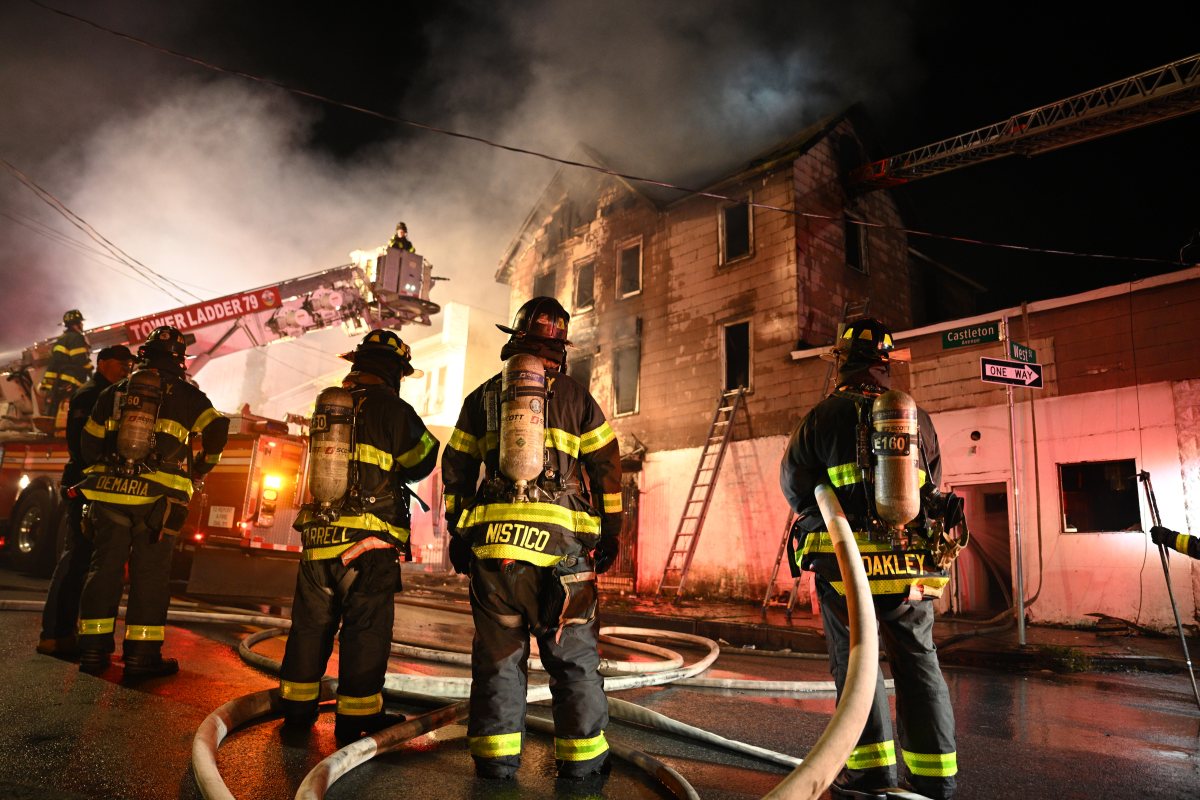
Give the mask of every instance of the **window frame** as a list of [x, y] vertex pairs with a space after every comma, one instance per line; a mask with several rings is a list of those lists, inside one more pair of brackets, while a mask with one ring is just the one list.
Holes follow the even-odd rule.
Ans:
[[[531, 293], [530, 298], [542, 296], [557, 298], [557, 269], [551, 268], [534, 275], [531, 287]], [[538, 281], [544, 279], [549, 276], [553, 282], [552, 291], [544, 294], [538, 291]]]
[[[639, 235], [625, 240], [618, 244], [615, 262], [615, 283], [616, 299], [621, 300], [640, 295], [644, 288], [644, 252], [643, 237]], [[623, 293], [622, 289], [623, 267], [623, 254], [636, 246], [638, 250], [638, 285], [635, 291]]]
[[[755, 252], [754, 208], [751, 204], [753, 200], [753, 192], [748, 192], [742, 202], [730, 203], [721, 206], [718, 210], [718, 266], [723, 267], [731, 265], [741, 261], [753, 259]], [[732, 258], [728, 257], [727, 216], [728, 209], [744, 206], [747, 216], [747, 249], [745, 253]]]
[[[640, 343], [617, 345], [613, 350], [613, 355], [610, 372], [610, 380], [613, 402], [613, 418], [625, 417], [635, 415], [640, 412], [640, 377], [641, 347]], [[620, 411], [618, 405], [619, 401], [617, 387], [618, 361], [619, 355], [623, 352], [632, 352], [636, 354], [637, 362], [637, 377], [634, 392], [634, 398], [633, 409], [628, 411]]]
[[720, 330], [718, 343], [721, 367], [720, 378], [723, 393], [735, 393], [738, 387], [728, 388], [726, 384], [728, 373], [728, 358], [727, 335], [728, 329], [734, 326], [743, 324], [747, 325], [747, 379], [746, 394], [753, 394], [754, 370], [754, 355], [753, 340], [754, 330], [752, 317], [748, 316], [718, 323]]
[[[847, 268], [859, 274], [866, 276], [870, 275], [870, 265], [867, 230], [866, 225], [854, 224], [848, 220], [855, 220], [862, 223], [867, 221], [864, 216], [848, 208], [843, 208], [843, 214], [844, 238], [843, 242], [844, 252], [844, 261]], [[859, 262], [857, 266], [850, 262], [848, 249], [846, 247], [850, 239], [850, 229], [853, 229], [856, 233]]]
[[[1138, 471], [1137, 460], [1134, 456], [1124, 457], [1100, 458], [1067, 462], [1055, 462], [1060, 516], [1061, 535], [1076, 535], [1126, 533], [1136, 530], [1146, 530], [1136, 475]], [[1130, 490], [1136, 519], [1131, 522], [1129, 526], [1082, 530], [1077, 527], [1068, 527], [1068, 517], [1067, 490], [1064, 485], [1063, 472], [1064, 467], [1102, 466], [1111, 464], [1123, 474], [1128, 470], [1132, 486]]]
[[[575, 314], [591, 311], [596, 307], [596, 293], [595, 289], [596, 273], [596, 259], [594, 255], [574, 261], [574, 279], [572, 295], [572, 307]], [[589, 305], [579, 307], [578, 300], [581, 272], [585, 266], [590, 266], [592, 274], [590, 292], [591, 296]]]

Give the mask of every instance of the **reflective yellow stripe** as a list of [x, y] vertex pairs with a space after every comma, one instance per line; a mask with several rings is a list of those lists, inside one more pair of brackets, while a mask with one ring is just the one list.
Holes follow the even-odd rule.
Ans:
[[350, 542], [337, 545], [315, 548], [305, 548], [303, 551], [303, 561], [325, 560], [335, 558], [354, 545], [357, 542]]
[[567, 761], [586, 761], [597, 757], [608, 751], [609, 747], [602, 731], [601, 733], [595, 737], [584, 739], [565, 739], [555, 738], [555, 749], [556, 759]]
[[603, 493], [603, 509], [604, 513], [620, 513], [623, 509], [622, 493]]
[[160, 471], [156, 471], [142, 474], [136, 477], [155, 482], [165, 487], [184, 493], [190, 499], [193, 489], [193, 485], [190, 477]]
[[444, 504], [446, 513], [451, 515], [457, 513], [458, 509], [458, 499], [456, 495], [450, 494], [444, 494]]
[[515, 733], [468, 737], [469, 750], [472, 756], [483, 758], [495, 758], [516, 755], [520, 755], [522, 743], [522, 732]]
[[615, 435], [608, 423], [604, 422], [600, 426], [589, 432], [582, 435], [580, 439], [580, 450], [584, 455], [595, 451], [615, 440]]
[[52, 349], [52, 353], [59, 353], [68, 354], [69, 352], [68, 348], [64, 345], [60, 344], [56, 344]]
[[106, 431], [115, 431], [119, 426], [119, 420], [111, 418], [106, 419], [104, 427]]
[[[910, 586], [920, 586], [926, 590], [926, 594], [933, 597], [938, 597], [949, 581], [949, 577], [931, 576], [923, 576], [907, 578], [894, 578], [877, 581], [873, 579], [868, 580], [872, 595], [898, 594], [907, 592]], [[845, 586], [843, 581], [830, 581], [830, 585], [840, 594], [845, 594]]]
[[473, 456], [477, 456], [477, 438], [457, 428], [455, 428], [448, 442], [448, 446], [463, 453]]
[[105, 428], [90, 418], [89, 418], [84, 427], [84, 432], [96, 438], [104, 439], [105, 432]]
[[436, 446], [436, 441], [429, 431], [426, 430], [417, 444], [400, 456], [398, 460], [401, 466], [408, 468], [417, 466]]
[[362, 530], [387, 532], [402, 542], [408, 541], [410, 533], [409, 529], [388, 523], [373, 514], [368, 513], [358, 516], [342, 516], [335, 520], [335, 525]]
[[79, 635], [88, 635], [113, 633], [115, 624], [115, 618], [103, 618], [101, 619], [81, 619], [79, 623], [78, 629]]
[[508, 544], [492, 544], [473, 547], [472, 549], [476, 557], [482, 559], [513, 559], [527, 562], [542, 567], [554, 566], [562, 560], [564, 556], [543, 553]]
[[1178, 533], [1174, 545], [1174, 549], [1179, 552], [1186, 555], [1188, 554], [1191, 536], [1186, 533]]
[[927, 480], [927, 476], [926, 472], [922, 469], [918, 469], [918, 475], [919, 477], [918, 486], [924, 486]]
[[861, 478], [860, 471], [856, 463], [850, 463], [827, 468], [827, 473], [831, 482], [834, 487], [840, 487], [855, 484], [861, 482]]
[[[822, 553], [833, 554], [835, 550], [830, 534], [826, 532], [813, 532], [808, 534], [800, 554], [818, 554]], [[860, 553], [890, 552], [893, 548], [889, 543], [870, 541], [866, 532], [854, 532], [854, 537]]]
[[69, 383], [75, 386], [82, 386], [82, 381], [72, 376], [65, 374], [59, 374], [58, 379], [64, 382]]
[[894, 740], [889, 740], [885, 742], [858, 746], [854, 749], [845, 763], [848, 769], [861, 770], [888, 766], [896, 764], [896, 757]]
[[320, 682], [303, 683], [281, 680], [280, 691], [280, 695], [283, 699], [295, 701], [309, 701], [319, 699]]
[[555, 428], [546, 428], [544, 432], [544, 441], [545, 447], [561, 451], [574, 458], [578, 458], [580, 447], [580, 438], [563, 430]]
[[137, 641], [164, 641], [165, 631], [164, 626], [129, 625], [127, 622], [125, 632], [125, 639]]
[[915, 775], [930, 777], [949, 777], [958, 774], [956, 753], [936, 754], [924, 754], [907, 752], [902, 749], [903, 759], [910, 772]]
[[210, 407], [203, 412], [197, 419], [192, 428], [192, 432], [201, 432], [212, 422], [224, 416], [214, 408]]
[[88, 347], [80, 347], [76, 348], [73, 348], [67, 351], [67, 354], [72, 357], [75, 357], [83, 355], [88, 355], [90, 351]]
[[183, 425], [172, 420], [159, 418], [155, 424], [155, 431], [168, 434], [182, 443], [186, 443], [190, 432]]
[[206, 464], [214, 465], [218, 464], [221, 459], [222, 455], [220, 452], [212, 454], [206, 454], [204, 460]]
[[354, 459], [360, 463], [371, 464], [376, 466], [386, 472], [392, 470], [393, 460], [391, 454], [370, 445], [358, 443], [355, 450]]
[[490, 503], [476, 507], [465, 513], [459, 525], [464, 528], [495, 522], [520, 522], [553, 524], [578, 533], [599, 534], [599, 519], [583, 511], [574, 511], [554, 504], [533, 502], [531, 503]]
[[353, 697], [337, 694], [337, 713], [344, 715], [364, 716], [380, 713], [383, 709], [383, 698], [381, 692], [365, 697]]

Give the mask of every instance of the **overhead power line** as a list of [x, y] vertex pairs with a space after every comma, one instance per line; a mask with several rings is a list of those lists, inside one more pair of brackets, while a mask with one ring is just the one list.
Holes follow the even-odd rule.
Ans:
[[188, 62], [207, 69], [273, 87], [301, 97], [389, 122], [436, 134], [477, 143], [489, 147], [536, 158], [565, 166], [589, 170], [631, 182], [678, 191], [686, 195], [708, 198], [801, 217], [901, 232], [914, 236], [1024, 252], [1183, 266], [1182, 262], [1159, 258], [1116, 255], [1024, 246], [919, 230], [771, 205], [704, 190], [682, 186], [668, 181], [621, 172], [603, 166], [566, 158], [396, 116], [289, 85], [273, 79], [220, 65], [108, 27], [94, 21], [51, 6], [37, 0], [27, 0], [37, 7], [138, 45]]
[[170, 279], [154, 270], [126, 253], [102, 235], [89, 223], [70, 209], [50, 192], [35, 182], [30, 177], [4, 158], [0, 158], [0, 163], [4, 166], [24, 185], [43, 201], [77, 228], [99, 244], [119, 261], [153, 283], [158, 289], [179, 302], [185, 302], [183, 298], [168, 289], [168, 285], [198, 300], [203, 298], [176, 284]]

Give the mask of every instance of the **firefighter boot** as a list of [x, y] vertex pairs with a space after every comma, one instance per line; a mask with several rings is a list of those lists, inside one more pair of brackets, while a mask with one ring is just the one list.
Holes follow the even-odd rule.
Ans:
[[92, 675], [101, 675], [107, 670], [111, 662], [111, 655], [104, 651], [89, 649], [85, 649], [80, 652], [80, 662], [79, 667], [80, 671]]
[[364, 737], [405, 721], [406, 717], [400, 714], [391, 714], [381, 712], [370, 715], [357, 715], [337, 714], [335, 722], [335, 739], [340, 746], [345, 746]]
[[36, 648], [37, 653], [67, 660], [75, 660], [79, 658], [80, 652], [76, 637], [72, 635], [55, 638], [41, 638]]
[[124, 648], [124, 668], [123, 679], [128, 680], [139, 680], [148, 678], [169, 676], [178, 672], [179, 666], [178, 661], [173, 658], [162, 658], [161, 653], [161, 642], [139, 642], [127, 641]]
[[849, 800], [887, 800], [887, 788], [892, 785], [891, 776], [887, 770], [876, 769], [851, 771], [844, 769], [830, 786], [830, 793], [832, 798], [845, 798]]

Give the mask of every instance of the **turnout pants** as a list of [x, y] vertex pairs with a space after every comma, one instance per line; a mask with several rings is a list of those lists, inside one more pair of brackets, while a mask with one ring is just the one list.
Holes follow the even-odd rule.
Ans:
[[61, 639], [76, 636], [82, 590], [88, 572], [93, 550], [92, 543], [82, 535], [83, 500], [81, 496], [66, 499], [67, 532], [64, 550], [55, 568], [50, 584], [43, 612], [41, 639]]
[[560, 777], [580, 778], [604, 768], [609, 749], [603, 731], [608, 722], [607, 702], [600, 674], [596, 617], [597, 599], [595, 575], [584, 561], [579, 572], [563, 576], [555, 567], [539, 567], [518, 560], [476, 559], [471, 570], [471, 603], [476, 631], [473, 644], [468, 743], [480, 775], [487, 777], [510, 777], [519, 766], [525, 722], [528, 660], [531, 634], [537, 639], [541, 661], [549, 674], [555, 732], [555, 753]]
[[[933, 798], [949, 798], [955, 790], [957, 768], [953, 712], [932, 639], [933, 603], [924, 601], [915, 605], [876, 598], [875, 604], [880, 633], [894, 679], [901, 751], [914, 790]], [[897, 785], [897, 759], [882, 669], [877, 674], [874, 701], [859, 743], [845, 764], [850, 785], [877, 788]], [[840, 701], [846, 678], [850, 642], [846, 601], [825, 581], [818, 577], [817, 584], [832, 674]]]
[[338, 726], [355, 727], [355, 723], [383, 717], [382, 691], [389, 658], [394, 618], [394, 594], [398, 589], [399, 573], [396, 550], [388, 548], [365, 551], [347, 566], [339, 558], [303, 561], [300, 565], [292, 610], [292, 621], [281, 669], [281, 704], [286, 719], [293, 724], [307, 724], [316, 719], [320, 684], [340, 625], [337, 709]]
[[92, 557], [80, 604], [79, 643], [81, 651], [113, 652], [115, 619], [122, 592], [125, 564], [128, 559], [130, 585], [125, 622], [124, 656], [153, 656], [161, 651], [169, 602], [169, 572], [175, 537], [147, 528], [146, 521], [155, 504], [139, 506], [91, 502], [89, 506], [89, 522], [94, 532]]

